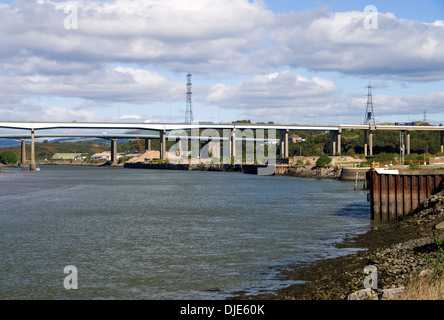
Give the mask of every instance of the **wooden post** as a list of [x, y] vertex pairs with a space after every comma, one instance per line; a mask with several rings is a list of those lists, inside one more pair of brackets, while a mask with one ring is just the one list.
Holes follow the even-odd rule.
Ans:
[[419, 201], [418, 206], [424, 201], [426, 200], [427, 196], [427, 180], [426, 176], [420, 175], [419, 178], [419, 197]]
[[411, 176], [404, 175], [403, 178], [403, 189], [404, 207], [404, 215], [406, 215], [411, 212], [412, 204], [412, 197], [411, 180]]
[[405, 215], [404, 206], [404, 198], [403, 177], [399, 175], [395, 175], [396, 189], [396, 217], [401, 217]]
[[389, 221], [396, 220], [397, 209], [396, 188], [396, 176], [391, 174], [389, 175], [388, 176], [388, 213]]
[[434, 176], [428, 175], [426, 177], [426, 185], [427, 189], [426, 194], [427, 194], [427, 198], [431, 196], [433, 194], [434, 190]]
[[381, 202], [380, 197], [381, 193], [380, 188], [380, 179], [381, 181], [380, 175], [377, 174], [375, 170], [372, 170], [371, 175], [371, 184], [370, 186], [372, 191], [371, 194], [371, 216], [372, 220], [376, 220], [377, 221], [381, 220]]
[[358, 176], [358, 172], [355, 172], [355, 185], [354, 190], [358, 189], [357, 188]]
[[380, 183], [381, 197], [380, 195], [381, 203], [381, 220], [384, 221], [388, 221], [389, 219], [389, 213], [388, 206], [389, 208], [388, 197], [388, 179], [387, 175], [380, 175]]
[[419, 194], [418, 183], [419, 177], [417, 176], [411, 176], [411, 209], [412, 211], [416, 209], [418, 207], [419, 203]]

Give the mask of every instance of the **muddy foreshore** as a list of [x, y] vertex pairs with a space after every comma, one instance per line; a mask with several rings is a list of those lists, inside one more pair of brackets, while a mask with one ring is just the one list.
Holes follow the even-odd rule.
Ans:
[[442, 231], [436, 229], [436, 225], [444, 221], [444, 192], [441, 191], [428, 199], [411, 215], [392, 222], [378, 225], [366, 233], [346, 240], [336, 246], [344, 248], [358, 248], [365, 249], [357, 253], [336, 258], [316, 261], [305, 265], [291, 266], [281, 273], [280, 278], [290, 280], [302, 280], [307, 282], [301, 284], [297, 284], [278, 290], [273, 294], [250, 296], [240, 293], [230, 299], [307, 300], [345, 300], [349, 294], [364, 288], [364, 268], [368, 265], [373, 265], [377, 267], [378, 277], [378, 289], [384, 289], [396, 287], [405, 287], [412, 278], [417, 276], [422, 270], [432, 270], [431, 265], [425, 260], [425, 255], [438, 261], [438, 249], [434, 240], [436, 236], [442, 239], [443, 235]]

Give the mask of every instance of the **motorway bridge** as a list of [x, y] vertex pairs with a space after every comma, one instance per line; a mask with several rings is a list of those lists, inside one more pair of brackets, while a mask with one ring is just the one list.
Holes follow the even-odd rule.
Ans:
[[[288, 149], [288, 130], [317, 130], [330, 132], [331, 150], [331, 155], [341, 155], [341, 135], [343, 130], [352, 129], [365, 131], [364, 151], [365, 155], [373, 155], [373, 132], [380, 130], [391, 130], [402, 131], [406, 133], [406, 142], [402, 147], [408, 155], [410, 151], [410, 131], [441, 131], [441, 152], [444, 152], [444, 126], [399, 126], [377, 125], [329, 125], [325, 126], [262, 124], [245, 124], [241, 123], [231, 124], [196, 123], [173, 123], [101, 122], [50, 122], [0, 121], [0, 128], [18, 130], [30, 130], [29, 134], [25, 135], [15, 134], [0, 135], [0, 137], [15, 139], [22, 139], [22, 151], [25, 139], [31, 139], [31, 170], [36, 169], [34, 145], [35, 138], [56, 137], [61, 135], [44, 132], [50, 130], [58, 129], [101, 130], [139, 130], [158, 131], [158, 135], [105, 134], [83, 133], [68, 134], [72, 137], [86, 137], [105, 138], [111, 140], [112, 154], [116, 153], [116, 139], [134, 139], [138, 137], [142, 139], [160, 139], [160, 156], [164, 161], [167, 157], [166, 146], [166, 139], [190, 139], [202, 135], [198, 139], [202, 141], [219, 140], [228, 142], [229, 157], [236, 155], [235, 141], [246, 138], [236, 138], [236, 134], [243, 136], [243, 131], [254, 130], [263, 130], [268, 132], [269, 142], [274, 142], [275, 132], [279, 132], [280, 157], [284, 158], [289, 156]], [[183, 135], [175, 135], [168, 137], [170, 132], [191, 131], [191, 136]], [[216, 129], [224, 131], [223, 138], [213, 134]], [[267, 143], [267, 139], [253, 138], [253, 141], [263, 141]], [[211, 137], [205, 135], [205, 131], [201, 133], [200, 130], [209, 130]], [[114, 162], [117, 157], [111, 158]]]

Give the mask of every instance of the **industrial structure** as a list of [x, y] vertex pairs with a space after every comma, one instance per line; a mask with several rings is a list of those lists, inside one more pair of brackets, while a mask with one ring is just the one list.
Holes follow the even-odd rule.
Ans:
[[373, 125], [373, 127], [376, 123], [376, 119], [375, 117], [373, 104], [372, 97], [372, 90], [371, 83], [370, 81], [367, 87], [368, 88], [367, 99], [366, 111], [364, 120], [364, 124]]
[[187, 89], [186, 98], [187, 96], [186, 102], [186, 106], [185, 123], [192, 123], [193, 121], [192, 102], [192, 89], [191, 91], [192, 84], [191, 79], [192, 75], [190, 74], [191, 73], [187, 74]]

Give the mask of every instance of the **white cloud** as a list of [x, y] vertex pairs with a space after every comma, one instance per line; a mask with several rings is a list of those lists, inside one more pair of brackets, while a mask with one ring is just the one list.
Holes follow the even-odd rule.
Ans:
[[0, 92], [0, 97], [11, 102], [20, 100], [25, 97], [54, 96], [78, 98], [92, 100], [98, 102], [120, 102], [143, 103], [150, 103], [162, 101], [171, 101], [183, 99], [185, 87], [183, 83], [174, 83], [155, 73], [144, 70], [121, 67], [114, 67], [116, 68], [95, 70], [89, 73], [68, 75], [57, 75], [43, 74], [8, 76], [0, 77], [0, 87], [4, 88]]
[[[89, 1], [83, 0], [61, 1], [41, 0], [37, 2], [21, 1], [0, 5], [0, 104], [23, 104], [22, 100], [45, 96], [77, 98], [97, 104], [127, 103], [131, 104], [166, 103], [185, 99], [185, 81], [169, 80], [174, 76], [184, 77], [188, 71], [210, 81], [215, 85], [196, 84], [195, 101], [227, 108], [235, 108], [247, 115], [264, 115], [271, 109], [279, 109], [276, 119], [293, 119], [311, 122], [315, 118], [333, 123], [361, 113], [362, 103], [354, 98], [344, 98], [339, 84], [329, 80], [325, 74], [317, 77], [315, 71], [330, 71], [379, 81], [380, 88], [386, 87], [385, 81], [392, 79], [407, 81], [442, 80], [444, 75], [444, 22], [440, 20], [432, 23], [401, 19], [390, 13], [379, 13], [377, 30], [368, 30], [363, 26], [366, 13], [355, 11], [329, 13], [324, 9], [276, 14], [269, 10], [262, 1], [235, 0], [132, 0]], [[438, 98], [442, 100], [441, 92], [405, 97], [380, 96], [380, 114], [403, 112], [425, 104], [430, 112], [441, 112]], [[69, 5], [77, 6], [79, 29], [67, 31], [64, 26], [64, 9]], [[303, 77], [294, 72], [295, 68], [301, 68], [313, 76]], [[250, 78], [231, 85], [238, 76]], [[60, 109], [49, 109], [58, 118]], [[93, 114], [78, 114], [84, 118], [92, 118]]]
[[[77, 0], [64, 2], [42, 1], [37, 4], [33, 2], [18, 2], [12, 5], [0, 7], [0, 61], [10, 69], [15, 65], [23, 71], [49, 72], [62, 69], [57, 63], [65, 63], [68, 70], [82, 70], [85, 64], [96, 64], [122, 62], [132, 62], [176, 72], [205, 73], [212, 76], [232, 73], [243, 74], [257, 74], [272, 71], [274, 67], [302, 67], [315, 70], [337, 71], [349, 74], [376, 75], [405, 80], [428, 80], [442, 78], [444, 71], [444, 33], [443, 22], [425, 23], [397, 18], [391, 13], [378, 13], [378, 30], [368, 30], [363, 26], [367, 13], [355, 11], [329, 13], [324, 9], [276, 14], [271, 11], [260, 1], [232, 0], [205, 1], [189, 0], [137, 0], [89, 1]], [[67, 15], [62, 10], [71, 4], [78, 8], [79, 26], [78, 30], [65, 30], [63, 23]], [[36, 63], [36, 59], [41, 59], [40, 68], [18, 65], [19, 60]]]
[[[2, 26], [0, 30], [0, 57], [7, 61], [13, 56], [25, 57], [38, 56], [46, 60], [61, 60], [93, 63], [97, 60], [101, 63], [111, 63], [117, 61], [147, 63], [180, 72], [191, 65], [203, 72], [213, 72], [231, 60], [232, 69], [241, 70], [247, 59], [242, 59], [243, 55], [261, 47], [264, 40], [264, 29], [272, 23], [274, 15], [260, 2], [221, 0], [216, 1], [174, 0], [155, 1], [135, 0], [130, 2], [121, 0], [105, 1], [78, 1], [61, 2], [43, 1], [39, 4], [20, 2], [10, 6], [0, 7], [0, 19]], [[78, 8], [78, 30], [66, 30], [63, 23], [67, 16], [63, 11], [70, 4]]]
[[216, 104], [223, 107], [234, 107], [250, 109], [255, 108], [278, 108], [291, 107], [304, 108], [311, 107], [325, 103], [332, 100], [337, 100], [337, 96], [339, 89], [332, 81], [317, 77], [310, 79], [301, 76], [290, 71], [284, 71], [269, 74], [256, 76], [252, 79], [241, 82], [233, 86], [227, 86], [223, 84], [217, 84], [212, 87], [206, 97], [202, 98], [204, 102]]
[[441, 79], [444, 75], [444, 41], [444, 30], [440, 23], [428, 24], [417, 21], [399, 19], [390, 13], [379, 13], [378, 20], [378, 30], [369, 30], [364, 27], [363, 22], [367, 14], [358, 11], [329, 13], [321, 10], [312, 12], [309, 16], [305, 12], [282, 14], [280, 26], [273, 29], [270, 33], [270, 37], [274, 40], [279, 57], [279, 64], [288, 64], [294, 67], [303, 67], [315, 70], [336, 71], [349, 74], [384, 76], [390, 78], [409, 80], [426, 80]]

